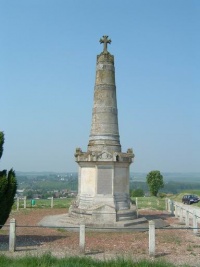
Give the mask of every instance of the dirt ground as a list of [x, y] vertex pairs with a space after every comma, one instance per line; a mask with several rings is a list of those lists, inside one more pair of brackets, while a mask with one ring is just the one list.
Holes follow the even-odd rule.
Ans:
[[[44, 216], [67, 213], [65, 209], [27, 209], [25, 210], [15, 211], [11, 214], [7, 224], [11, 218], [15, 218], [17, 223], [17, 243], [16, 252], [12, 253], [8, 252], [8, 227], [4, 226], [0, 232], [0, 251], [5, 254], [15, 256], [20, 256], [30, 254], [39, 255], [42, 253], [49, 251], [54, 255], [59, 257], [80, 255], [79, 248], [79, 233], [67, 231], [63, 229], [55, 229], [38, 227], [37, 224]], [[95, 232], [88, 231], [86, 234], [86, 255], [90, 257], [103, 260], [121, 256], [124, 257], [130, 257], [134, 260], [137, 260], [145, 258], [149, 259], [148, 250], [148, 231], [142, 232], [125, 232], [121, 233], [113, 232], [109, 233]], [[155, 259], [163, 259], [178, 265], [188, 264], [191, 266], [200, 266], [200, 236], [193, 234], [192, 230], [182, 229], [156, 229], [156, 255]], [[139, 215], [145, 217], [149, 220], [154, 219], [162, 219], [168, 223], [172, 227], [176, 228], [184, 227], [184, 225], [180, 225], [178, 220], [167, 212], [151, 210], [139, 210]]]

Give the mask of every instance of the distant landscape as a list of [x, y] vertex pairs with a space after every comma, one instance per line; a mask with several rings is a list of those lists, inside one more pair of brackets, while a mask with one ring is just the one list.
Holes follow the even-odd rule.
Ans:
[[[21, 196], [27, 196], [27, 198], [45, 198], [52, 197], [56, 198], [71, 197], [76, 196], [78, 188], [78, 172], [55, 173], [57, 172], [23, 172], [17, 171], [16, 174], [18, 182], [18, 191]], [[200, 190], [200, 173], [162, 173], [164, 180], [165, 186], [160, 191], [161, 193], [172, 194], [176, 194], [188, 190]], [[135, 173], [131, 172], [130, 175], [130, 190], [142, 189], [147, 196], [149, 192], [146, 182], [146, 177], [147, 173]]]
[[[168, 194], [177, 194], [183, 191], [192, 190], [199, 190], [200, 188], [200, 173], [179, 173], [165, 172], [167, 173], [162, 173], [165, 185], [165, 187], [158, 191], [161, 192]], [[148, 187], [146, 183], [146, 177], [147, 173], [131, 173], [130, 176], [130, 188], [131, 190], [136, 189], [140, 189], [144, 190], [145, 193], [148, 193]]]
[[[165, 182], [181, 182], [188, 183], [195, 182], [200, 183], [200, 173], [198, 172], [188, 172], [184, 173], [178, 172], [163, 172], [162, 174]], [[147, 173], [133, 173], [133, 171], [130, 175], [131, 179], [133, 179], [136, 181], [146, 181], [146, 177]]]

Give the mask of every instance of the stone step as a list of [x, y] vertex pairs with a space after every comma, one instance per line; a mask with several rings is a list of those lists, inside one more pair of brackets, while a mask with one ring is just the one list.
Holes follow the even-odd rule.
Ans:
[[124, 209], [117, 211], [117, 214], [120, 215], [129, 214], [133, 214], [134, 213], [135, 215], [136, 211], [136, 208], [134, 207], [129, 208], [131, 209]]
[[122, 202], [130, 202], [130, 200], [126, 198], [121, 198], [119, 199], [115, 199], [115, 203]]
[[119, 195], [114, 195], [114, 197], [115, 199], [123, 197], [121, 198], [131, 198], [127, 195], [123, 194]]
[[130, 220], [136, 219], [137, 214], [136, 213], [135, 209], [124, 209], [117, 211], [117, 215], [116, 218], [117, 216], [117, 221], [121, 221]]
[[134, 215], [130, 216], [122, 217], [118, 217], [117, 215], [117, 221], [121, 221], [120, 222], [122, 221], [133, 220], [137, 217]]
[[130, 198], [125, 196], [121, 196], [119, 197], [115, 197], [115, 201], [118, 202], [118, 201], [122, 201], [126, 200], [126, 201], [130, 199]]
[[117, 210], [125, 210], [129, 209], [129, 204], [126, 202], [117, 202], [116, 204]]
[[140, 218], [131, 220], [126, 220], [128, 221], [122, 222], [120, 220], [120, 223], [118, 223], [124, 227], [139, 225], [143, 224], [148, 223], [148, 220], [145, 218], [144, 217]]

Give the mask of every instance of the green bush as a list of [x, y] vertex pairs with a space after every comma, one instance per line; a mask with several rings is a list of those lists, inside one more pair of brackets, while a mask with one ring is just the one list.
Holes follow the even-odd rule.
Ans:
[[144, 191], [141, 189], [134, 189], [136, 190], [132, 190], [131, 193], [131, 197], [143, 197], [144, 195]]
[[[12, 168], [7, 174], [7, 171], [6, 170], [0, 171], [0, 217], [0, 230], [6, 221], [9, 216], [12, 206], [14, 202], [14, 198], [16, 193], [17, 187], [17, 183], [15, 175], [15, 173]], [[3, 153], [4, 136], [3, 132], [0, 132], [0, 159]]]

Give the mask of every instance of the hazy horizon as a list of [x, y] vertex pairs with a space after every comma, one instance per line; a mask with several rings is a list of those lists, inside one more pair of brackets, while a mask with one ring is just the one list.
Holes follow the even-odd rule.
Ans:
[[[15, 170], [15, 172], [20, 173], [39, 173], [60, 174], [78, 173], [78, 169], [77, 171], [69, 171], [61, 172], [57, 171], [59, 172], [55, 171], [23, 171]], [[162, 172], [162, 173], [167, 174], [178, 174], [182, 175], [191, 174], [200, 174], [200, 172], [164, 172], [166, 171]], [[145, 174], [148, 172], [136, 172], [132, 171], [129, 173], [134, 174], [134, 173], [137, 174]]]

